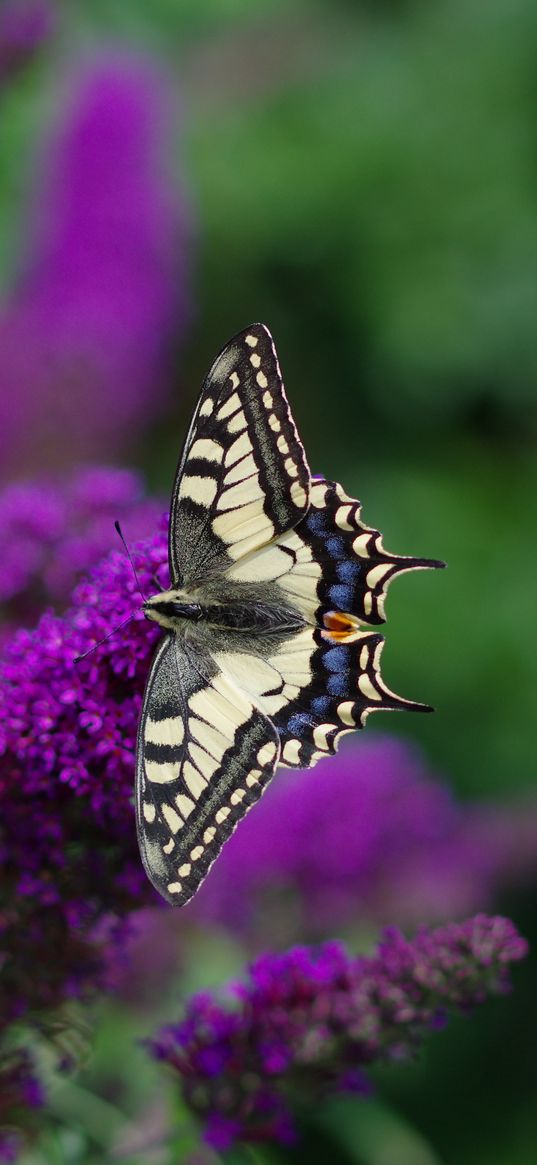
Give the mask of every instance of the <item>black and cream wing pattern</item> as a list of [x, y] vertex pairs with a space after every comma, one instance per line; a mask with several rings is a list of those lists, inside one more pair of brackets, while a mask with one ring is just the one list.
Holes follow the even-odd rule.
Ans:
[[136, 800], [138, 838], [145, 869], [154, 886], [172, 904], [183, 905], [196, 892], [227, 838], [264, 790], [279, 764], [305, 768], [335, 751], [342, 736], [363, 726], [370, 711], [430, 708], [397, 696], [386, 687], [379, 672], [383, 638], [375, 628], [384, 621], [385, 595], [393, 576], [404, 571], [444, 565], [432, 560], [392, 555], [384, 549], [379, 532], [361, 522], [360, 505], [335, 482], [312, 476], [288, 405], [272, 335], [264, 325], [255, 324], [236, 336], [217, 357], [205, 381], [184, 446], [173, 489], [169, 527], [170, 589], [148, 599], [143, 610], [164, 628], [147, 683], [138, 734]]

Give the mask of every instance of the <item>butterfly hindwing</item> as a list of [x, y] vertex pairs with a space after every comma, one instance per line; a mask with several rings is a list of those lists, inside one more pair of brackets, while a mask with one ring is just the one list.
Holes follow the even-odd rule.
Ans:
[[170, 570], [175, 586], [193, 588], [279, 534], [294, 527], [305, 514], [309, 503], [310, 473], [285, 394], [279, 364], [270, 331], [258, 323], [236, 336], [220, 353], [207, 376], [181, 458], [172, 496], [169, 539]]
[[216, 654], [215, 658], [237, 686], [269, 717], [276, 728], [281, 742], [280, 762], [290, 767], [310, 767], [325, 755], [335, 752], [342, 736], [363, 727], [370, 711], [407, 710], [430, 711], [428, 706], [400, 698], [385, 685], [380, 674], [380, 657], [384, 641], [380, 634], [360, 628], [357, 623], [346, 632], [344, 639], [320, 628], [306, 627], [274, 645], [267, 636], [259, 638], [259, 654], [247, 656], [239, 650], [237, 642], [228, 645], [228, 650]]
[[172, 904], [180, 905], [190, 899], [240, 819], [261, 795], [277, 764], [280, 749], [279, 738], [274, 725], [209, 657], [177, 636], [167, 634], [157, 649], [147, 685], [139, 728], [136, 797], [138, 839], [146, 872], [156, 889]]
[[344, 635], [353, 627], [337, 616], [347, 616], [356, 623], [377, 624], [385, 622], [385, 599], [389, 584], [396, 575], [408, 571], [435, 567], [443, 564], [428, 559], [394, 555], [384, 549], [380, 533], [360, 520], [361, 504], [348, 496], [339, 484], [319, 477], [311, 479], [310, 508], [298, 525], [229, 568], [227, 578], [240, 583], [273, 582], [279, 590], [280, 600], [300, 610], [305, 619], [314, 625], [331, 629], [335, 636]]
[[226, 576], [236, 586], [262, 584], [273, 589], [277, 601], [300, 611], [308, 626], [285, 642], [264, 664], [270, 663], [272, 671], [265, 674], [261, 668], [241, 669], [230, 655], [228, 666], [277, 726], [282, 745], [281, 762], [291, 767], [309, 767], [326, 754], [335, 752], [342, 736], [363, 726], [369, 713], [376, 710], [430, 710], [428, 706], [396, 696], [384, 683], [379, 670], [384, 637], [362, 626], [384, 622], [386, 590], [397, 573], [443, 565], [431, 560], [393, 555], [385, 550], [379, 532], [360, 521], [360, 504], [346, 494], [340, 485], [320, 477], [311, 481], [309, 510], [297, 526], [229, 568]]
[[388, 588], [393, 578], [404, 572], [442, 567], [444, 563], [419, 557], [395, 555], [385, 550], [380, 532], [361, 521], [361, 503], [350, 497], [338, 483], [316, 476], [312, 481], [311, 494], [311, 506], [300, 527], [301, 538], [311, 547], [313, 555], [322, 567], [317, 591], [319, 603], [314, 615], [316, 622], [322, 626], [328, 613], [333, 612], [349, 613], [365, 624], [374, 625], [385, 622], [385, 601]]
[[272, 718], [281, 738], [281, 763], [288, 767], [299, 768], [311, 767], [323, 757], [336, 752], [342, 737], [364, 727], [368, 715], [375, 711], [431, 711], [429, 706], [399, 697], [386, 686], [380, 673], [380, 659], [384, 643], [383, 635], [367, 630], [349, 632], [345, 640], [334, 641], [328, 632], [317, 630], [312, 633], [316, 648], [311, 657], [311, 681], [293, 702], [283, 705]]

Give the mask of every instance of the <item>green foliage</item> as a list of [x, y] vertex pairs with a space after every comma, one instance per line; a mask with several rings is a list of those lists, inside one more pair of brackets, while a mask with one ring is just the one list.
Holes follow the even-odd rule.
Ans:
[[[356, 7], [353, 18], [336, 13], [329, 19], [312, 6], [308, 53], [299, 54], [297, 72], [288, 65], [297, 30], [289, 14], [278, 22], [279, 34], [263, 46], [260, 36], [243, 35], [243, 50], [256, 54], [258, 69], [225, 75], [221, 84], [200, 94], [194, 86], [190, 147], [203, 227], [205, 295], [209, 314], [221, 319], [225, 288], [231, 279], [235, 297], [228, 299], [229, 324], [254, 304], [289, 341], [292, 360], [297, 338], [308, 394], [321, 394], [328, 382], [356, 422], [364, 410], [399, 430], [466, 422], [468, 413], [485, 405], [494, 417], [526, 432], [534, 408], [537, 361], [533, 321], [537, 255], [534, 226], [537, 186], [532, 160], [533, 120], [531, 101], [535, 16], [528, 5], [459, 3], [416, 9], [404, 21], [380, 19]], [[303, 347], [313, 319], [316, 329], [336, 328], [331, 344]], [[347, 402], [344, 395], [358, 382], [361, 400]]]

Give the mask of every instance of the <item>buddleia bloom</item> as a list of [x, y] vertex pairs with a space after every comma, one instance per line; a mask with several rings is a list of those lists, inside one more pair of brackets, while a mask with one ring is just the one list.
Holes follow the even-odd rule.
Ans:
[[[29, 1023], [44, 1031], [57, 1010], [73, 999], [85, 1000], [110, 986], [123, 945], [128, 914], [154, 898], [137, 853], [132, 806], [134, 743], [143, 679], [149, 663], [153, 637], [139, 613], [141, 602], [130, 563], [121, 547], [98, 564], [89, 578], [79, 583], [65, 614], [45, 613], [33, 630], [20, 629], [5, 636], [0, 665], [0, 964], [0, 1060], [12, 1089], [22, 1077], [10, 1051], [13, 1035]], [[32, 607], [32, 580], [38, 577], [37, 563], [51, 570], [50, 591], [59, 601], [67, 576], [78, 573], [77, 534], [86, 529], [90, 542], [112, 537], [110, 515], [100, 527], [108, 506], [130, 501], [129, 524], [134, 529], [149, 518], [145, 499], [133, 500], [140, 483], [121, 471], [85, 471], [75, 477], [72, 512], [67, 515], [68, 495], [56, 484], [25, 526], [19, 524], [4, 565], [4, 581], [11, 584], [11, 597]], [[141, 550], [133, 543], [133, 555], [144, 587], [165, 562], [165, 518]], [[19, 1089], [17, 1103], [11, 1106], [5, 1153], [15, 1154], [17, 1123], [26, 1128], [31, 1117], [25, 1091]], [[33, 488], [20, 486], [3, 513], [21, 517]], [[85, 660], [74, 661], [130, 614], [132, 622]]]
[[[394, 921], [405, 926], [424, 921], [433, 923], [460, 917], [490, 902], [506, 863], [501, 841], [509, 819], [507, 808], [500, 817], [494, 846], [478, 826], [487, 806], [463, 807], [457, 803], [448, 787], [429, 770], [417, 748], [394, 738], [375, 736], [367, 740], [345, 742], [336, 757], [318, 763], [313, 770], [294, 773], [282, 770], [254, 811], [230, 840], [192, 905], [197, 918], [229, 928], [258, 950], [268, 934], [282, 942], [297, 932], [314, 940], [356, 925], [356, 919], [383, 924]], [[236, 885], [248, 885], [248, 896], [236, 894]]]
[[24, 1048], [14, 1048], [2, 1056], [0, 1052], [0, 1162], [6, 1165], [16, 1160], [23, 1145], [23, 1134], [20, 1126], [22, 1122], [26, 1136], [31, 1130], [33, 1112], [43, 1104], [44, 1098], [42, 1087], [38, 1079], [31, 1056]]
[[300, 947], [280, 955], [266, 954], [252, 963], [246, 978], [231, 985], [226, 1002], [208, 992], [193, 996], [181, 1021], [162, 1028], [148, 1044], [154, 1057], [170, 1066], [177, 1077], [185, 1100], [204, 1125], [206, 1140], [223, 1150], [236, 1140], [287, 1141], [295, 1136], [294, 1117], [298, 1105], [312, 1109], [329, 1090], [368, 1092], [367, 1069], [378, 1062], [412, 1056], [427, 1034], [443, 1025], [449, 1012], [466, 1012], [487, 998], [509, 990], [509, 966], [526, 954], [526, 944], [506, 918], [479, 915], [463, 923], [419, 933], [409, 941], [396, 929], [386, 930], [374, 956], [352, 957], [341, 943], [330, 942], [316, 950]]
[[[79, 935], [109, 912], [120, 916], [152, 899], [152, 893], [138, 858], [131, 800], [137, 720], [154, 638], [141, 613], [141, 602], [129, 561], [121, 549], [112, 553], [75, 589], [72, 606], [64, 615], [44, 614], [34, 630], [18, 630], [4, 644], [0, 672], [0, 780], [2, 884], [1, 893], [1, 933], [5, 952], [0, 1001], [0, 1012], [11, 1014], [54, 1002], [64, 989], [76, 994], [94, 975], [94, 957], [79, 947]], [[150, 576], [162, 566], [166, 551], [163, 531], [145, 543], [142, 555], [133, 547], [142, 586], [150, 586]], [[85, 660], [74, 661], [130, 615], [132, 621]], [[36, 952], [48, 949], [56, 952], [35, 977]]]
[[63, 477], [44, 477], [14, 483], [0, 490], [0, 543], [2, 550], [0, 565], [0, 634], [3, 639], [16, 625], [33, 625], [46, 607], [62, 608], [69, 602], [75, 582], [101, 559], [106, 552], [119, 545], [113, 523], [115, 519], [121, 519], [130, 542], [148, 535], [158, 526], [164, 507], [159, 501], [145, 497], [141, 476], [126, 469], [98, 466], [85, 466]]
[[63, 80], [60, 123], [41, 150], [42, 164], [36, 182], [35, 212], [24, 233], [30, 244], [0, 318], [0, 454], [2, 474], [13, 476], [36, 466], [74, 465], [81, 460], [108, 457], [129, 446], [152, 419], [173, 381], [170, 357], [184, 331], [189, 312], [186, 275], [190, 215], [165, 166], [175, 127], [173, 92], [158, 65], [132, 53], [103, 51]]

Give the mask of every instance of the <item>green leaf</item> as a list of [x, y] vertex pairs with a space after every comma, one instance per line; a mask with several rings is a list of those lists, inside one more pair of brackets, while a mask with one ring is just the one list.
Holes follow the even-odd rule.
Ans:
[[394, 1109], [376, 1099], [363, 1101], [353, 1097], [337, 1097], [325, 1104], [315, 1122], [325, 1134], [329, 1134], [345, 1151], [356, 1165], [435, 1165], [443, 1165], [438, 1155], [422, 1134]]

